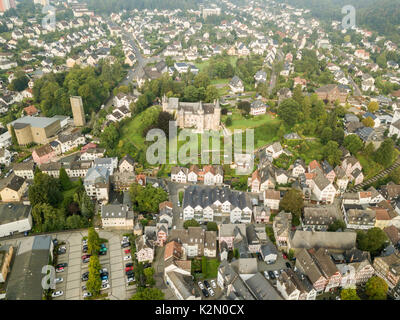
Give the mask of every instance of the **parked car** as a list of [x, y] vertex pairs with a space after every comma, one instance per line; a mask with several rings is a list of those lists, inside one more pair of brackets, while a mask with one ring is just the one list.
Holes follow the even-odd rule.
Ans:
[[99, 254], [101, 256], [103, 256], [107, 254], [107, 251], [101, 251], [100, 249]]
[[134, 271], [132, 270], [128, 271], [126, 271], [126, 276], [129, 276], [130, 277], [134, 275]]
[[84, 263], [89, 263], [90, 262], [90, 258], [87, 258], [82, 261]]
[[274, 270], [274, 274], [277, 279], [279, 276], [279, 272], [276, 270]]
[[125, 268], [125, 272], [129, 271], [133, 271], [133, 266], [129, 266], [131, 267], [127, 267]]
[[57, 252], [58, 252], [59, 255], [64, 254], [65, 254], [67, 250], [65, 246], [61, 247], [59, 247]]
[[128, 284], [134, 282], [134, 277], [129, 277], [128, 276], [127, 281]]
[[132, 256], [130, 255], [128, 255], [124, 257], [124, 261], [127, 261], [132, 259]]
[[93, 297], [92, 296], [92, 294], [90, 292], [86, 292], [83, 294], [83, 298]]
[[100, 289], [100, 291], [105, 290], [110, 288], [110, 286], [107, 282], [107, 284], [103, 284]]
[[57, 291], [53, 293], [52, 292], [52, 296], [53, 298], [58, 297], [63, 295], [63, 291], [59, 290], [61, 291]]
[[259, 253], [257, 253], [257, 257], [259, 261], [263, 261], [263, 258], [261, 254]]
[[130, 243], [128, 242], [121, 244], [121, 247], [124, 248], [130, 247]]
[[204, 284], [206, 288], [210, 288], [211, 287], [208, 281], [206, 280], [204, 280]]
[[86, 285], [83, 285], [82, 287], [82, 291], [86, 291], [87, 289]]
[[102, 281], [102, 285], [107, 284], [109, 284], [109, 280], [107, 279], [103, 280]]
[[292, 268], [290, 263], [288, 262], [285, 263], [285, 264], [287, 268], [290, 268], [288, 269]]
[[270, 278], [270, 277], [267, 271], [264, 271], [264, 274], [265, 278], [269, 280]]
[[214, 287], [214, 290], [217, 286], [215, 280], [211, 280], [210, 282], [213, 289]]
[[59, 273], [66, 271], [65, 270], [65, 268], [63, 267], [59, 267], [61, 268], [56, 268], [56, 272]]
[[210, 292], [210, 294], [212, 298], [215, 294], [214, 290], [210, 287], [209, 289], [208, 287], [209, 294]]
[[84, 245], [82, 249], [82, 253], [87, 253], [88, 251], [88, 246], [86, 245]]
[[198, 283], [199, 288], [202, 290], [204, 289], [204, 286], [202, 282], [200, 280]]
[[63, 278], [61, 277], [57, 278], [56, 277], [55, 282], [56, 284], [61, 283], [63, 282]]
[[82, 260], [84, 260], [90, 258], [90, 256], [91, 255], [87, 254], [82, 256]]
[[274, 280], [276, 279], [276, 277], [274, 273], [275, 272], [269, 271], [268, 272], [268, 273], [271, 279]]
[[124, 250], [125, 255], [126, 254], [130, 254], [131, 253], [130, 249], [125, 249], [127, 250]]
[[109, 276], [108, 278], [108, 274], [102, 274], [101, 276], [100, 274], [101, 280], [108, 280]]
[[209, 297], [209, 293], [206, 289], [202, 289], [203, 296], [204, 295], [207, 299]]
[[59, 263], [56, 267], [56, 268], [60, 268], [63, 267], [64, 268], [68, 266], [68, 264], [66, 263]]
[[88, 241], [87, 240], [83, 240], [82, 243], [83, 247], [84, 246], [88, 244]]
[[125, 267], [132, 267], [133, 265], [133, 263], [127, 263], [126, 262]]
[[84, 272], [86, 273], [82, 274], [82, 281], [88, 281], [89, 276], [89, 272]]

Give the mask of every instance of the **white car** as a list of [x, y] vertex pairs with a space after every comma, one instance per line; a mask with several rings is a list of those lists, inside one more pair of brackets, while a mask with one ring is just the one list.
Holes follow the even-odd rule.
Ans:
[[53, 298], [58, 297], [63, 295], [63, 291], [57, 291], [53, 293], [52, 292], [52, 296]]
[[202, 290], [204, 289], [204, 286], [202, 282], [200, 280], [198, 283], [199, 288]]
[[88, 241], [87, 240], [83, 240], [82, 243], [82, 245], [87, 245], [88, 243]]
[[264, 271], [264, 274], [265, 278], [269, 280], [270, 279], [269, 275], [267, 271]]
[[132, 256], [130, 255], [128, 255], [124, 257], [124, 261], [127, 261], [132, 259]]
[[55, 281], [56, 284], [61, 283], [63, 282], [63, 278], [61, 276], [60, 278], [56, 278]]
[[213, 289], [214, 287], [214, 290], [217, 286], [215, 280], [211, 280], [210, 283]]
[[83, 298], [91, 297], [93, 295], [89, 292], [86, 292], [83, 294]]
[[100, 291], [105, 290], [110, 288], [110, 285], [108, 284], [103, 284], [101, 287]]
[[128, 284], [134, 282], [134, 278], [132, 277], [130, 278], [128, 278], [127, 281]]
[[107, 272], [108, 272], [107, 268], [104, 268], [100, 270], [100, 274]]
[[278, 278], [279, 277], [279, 273], [276, 269], [275, 271], [273, 271], [275, 276]]
[[212, 295], [212, 298], [215, 294], [214, 290], [210, 287], [209, 289], [208, 287], [208, 290], [210, 294], [211, 297]]
[[107, 279], [103, 280], [102, 281], [102, 285], [109, 284], [109, 280]]

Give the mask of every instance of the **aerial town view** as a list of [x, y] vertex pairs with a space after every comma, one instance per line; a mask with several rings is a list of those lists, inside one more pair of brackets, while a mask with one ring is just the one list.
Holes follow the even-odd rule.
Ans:
[[[330, 300], [337, 305], [343, 300], [400, 300], [400, 0], [0, 0], [0, 300], [102, 300], [158, 300], [163, 307], [158, 314], [170, 314], [164, 307], [169, 301], [197, 300], [199, 304], [247, 300]], [[180, 316], [189, 317], [190, 311], [182, 307]]]

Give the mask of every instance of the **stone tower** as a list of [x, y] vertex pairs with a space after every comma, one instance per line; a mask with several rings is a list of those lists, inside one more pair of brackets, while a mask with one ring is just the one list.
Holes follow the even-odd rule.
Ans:
[[76, 127], [81, 127], [85, 126], [85, 116], [82, 99], [80, 96], [74, 96], [70, 98], [70, 99], [71, 106], [73, 114], [74, 124]]
[[221, 118], [221, 111], [219, 99], [215, 100], [217, 101], [214, 101], [215, 106], [214, 109], [214, 115], [213, 119], [214, 121], [213, 126], [213, 130], [219, 130]]

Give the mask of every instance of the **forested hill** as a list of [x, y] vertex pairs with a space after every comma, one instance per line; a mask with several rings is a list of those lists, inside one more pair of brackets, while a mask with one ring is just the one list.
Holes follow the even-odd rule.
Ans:
[[322, 21], [329, 22], [333, 20], [340, 20], [344, 17], [341, 12], [341, 8], [346, 5], [353, 5], [356, 9], [357, 25], [365, 27], [373, 31], [375, 31], [400, 44], [400, 0], [276, 0], [279, 2], [286, 3], [298, 8], [309, 9], [315, 17], [322, 20]]
[[160, 10], [171, 9], [196, 9], [204, 0], [84, 0], [88, 5], [89, 9], [93, 10], [99, 14], [109, 14], [113, 12], [119, 12], [123, 10], [130, 10], [137, 9], [141, 10], [146, 9], [156, 9]]

